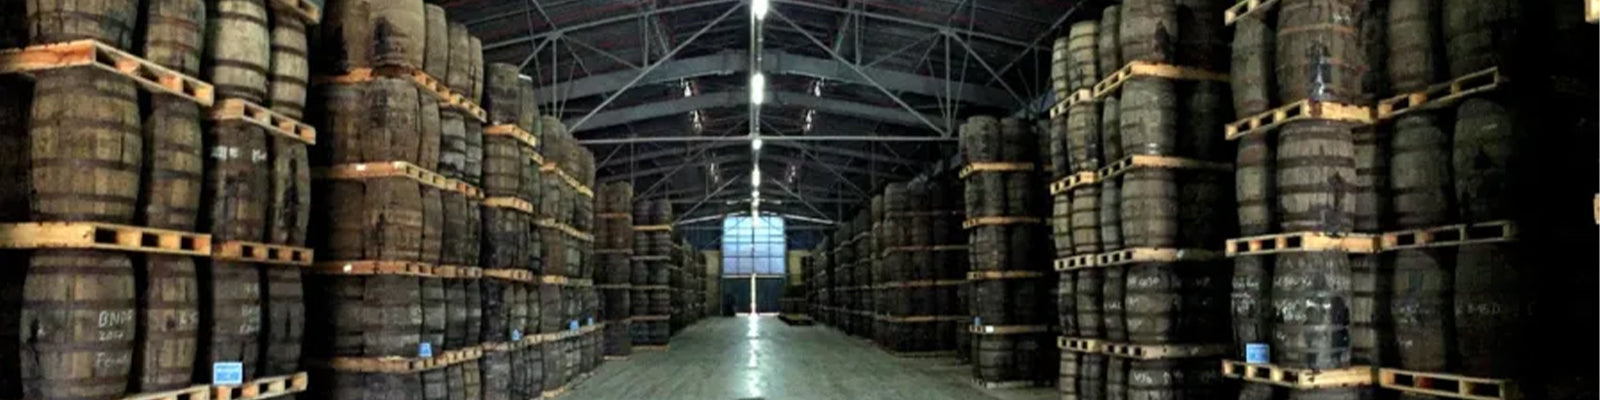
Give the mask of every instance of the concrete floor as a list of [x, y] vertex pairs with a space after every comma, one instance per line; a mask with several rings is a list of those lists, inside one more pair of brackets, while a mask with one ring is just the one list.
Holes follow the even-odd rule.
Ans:
[[1059, 398], [1053, 387], [985, 391], [970, 384], [970, 365], [957, 365], [954, 358], [904, 359], [891, 356], [869, 342], [821, 325], [790, 326], [774, 317], [708, 318], [674, 337], [667, 352], [636, 351], [628, 360], [609, 361], [560, 399], [585, 400], [829, 400], [867, 399], [878, 400], [1042, 400]]

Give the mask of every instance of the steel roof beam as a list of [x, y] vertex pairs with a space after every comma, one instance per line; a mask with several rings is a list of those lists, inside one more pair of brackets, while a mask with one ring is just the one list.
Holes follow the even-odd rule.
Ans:
[[[679, 98], [607, 111], [594, 113], [581, 126], [581, 130], [593, 130], [646, 120], [681, 115], [697, 110], [749, 106], [749, 92], [721, 92]], [[791, 106], [817, 110], [821, 112], [914, 127], [923, 127], [930, 117], [917, 115], [903, 109], [882, 107], [842, 100], [790, 92], [767, 92], [767, 105], [774, 107]], [[583, 119], [569, 119], [564, 121], [568, 126], [579, 127]]]

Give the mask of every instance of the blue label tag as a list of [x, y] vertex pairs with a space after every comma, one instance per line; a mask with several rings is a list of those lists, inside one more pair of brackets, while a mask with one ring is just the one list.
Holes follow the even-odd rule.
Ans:
[[574, 320], [570, 320], [569, 323], [569, 330], [574, 331], [578, 330], [579, 326], [578, 321]]
[[594, 325], [594, 318], [592, 317], [588, 317], [587, 320], [586, 326], [590, 326]]
[[213, 364], [213, 376], [212, 380], [214, 385], [241, 385], [243, 382], [243, 366], [242, 362], [217, 362]]
[[422, 342], [419, 347], [418, 356], [422, 358], [429, 358], [433, 357], [433, 351], [430, 342]]
[[521, 341], [523, 336], [520, 330], [514, 329], [511, 332], [511, 340], [514, 341]]
[[981, 318], [979, 317], [974, 317], [973, 320], [973, 325], [976, 326], [981, 326]]
[[1245, 351], [1245, 358], [1247, 363], [1258, 364], [1270, 363], [1270, 349], [1268, 344], [1262, 343], [1247, 343]]

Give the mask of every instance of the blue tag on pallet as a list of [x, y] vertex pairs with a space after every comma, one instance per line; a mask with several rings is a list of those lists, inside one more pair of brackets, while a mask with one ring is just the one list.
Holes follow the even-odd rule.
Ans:
[[1245, 359], [1247, 363], [1256, 364], [1264, 364], [1270, 362], [1270, 349], [1268, 344], [1262, 343], [1247, 343], [1245, 347]]
[[423, 342], [419, 344], [418, 357], [423, 358], [433, 358], [433, 350], [430, 342]]
[[579, 325], [577, 320], [569, 320], [569, 330], [572, 331], [576, 331], [579, 329]]
[[239, 385], [243, 384], [243, 367], [242, 362], [217, 362], [213, 364], [212, 379], [213, 385]]
[[518, 341], [522, 340], [522, 333], [517, 329], [513, 329], [511, 332], [511, 340], [514, 341]]
[[586, 326], [590, 326], [594, 325], [594, 318], [592, 317], [588, 317], [587, 320]]
[[981, 326], [981, 318], [979, 317], [974, 317], [973, 320], [973, 325], [976, 326]]

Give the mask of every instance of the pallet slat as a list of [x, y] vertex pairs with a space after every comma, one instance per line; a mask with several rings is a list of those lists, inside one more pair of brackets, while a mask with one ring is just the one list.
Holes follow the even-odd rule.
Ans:
[[1029, 334], [1045, 333], [1051, 331], [1051, 327], [1044, 325], [968, 325], [968, 332], [972, 334], [983, 335], [1006, 335]]
[[484, 135], [508, 136], [517, 140], [530, 148], [538, 148], [538, 137], [515, 125], [509, 124], [487, 126], [484, 130]]
[[1114, 162], [1107, 166], [1097, 170], [1097, 180], [1102, 181], [1112, 179], [1120, 175], [1133, 170], [1147, 168], [1176, 169], [1188, 169], [1207, 170], [1224, 172], [1233, 170], [1232, 163], [1214, 162], [1176, 157], [1145, 155], [1133, 155]]
[[[990, 217], [983, 217], [969, 218], [963, 222], [963, 229], [969, 229], [981, 226], [1012, 225], [1021, 224], [1040, 224], [1042, 220], [1036, 217], [1006, 216], [992, 216]], [[865, 233], [860, 236], [864, 237]]]
[[1224, 17], [1226, 25], [1232, 25], [1239, 19], [1257, 12], [1263, 11], [1269, 8], [1277, 2], [1277, 0], [1244, 0], [1228, 8], [1225, 12]]
[[1049, 190], [1052, 196], [1068, 192], [1079, 187], [1092, 184], [1098, 182], [1098, 176], [1096, 172], [1088, 171], [1076, 173], [1051, 183]]
[[1446, 398], [1474, 400], [1520, 400], [1523, 396], [1511, 380], [1479, 378], [1445, 373], [1420, 372], [1386, 368], [1380, 368], [1379, 373], [1379, 387], [1405, 392], [1424, 394]]
[[1518, 240], [1518, 227], [1513, 221], [1493, 221], [1480, 223], [1450, 225], [1437, 227], [1396, 231], [1382, 234], [1380, 244], [1383, 251], [1388, 251], [1421, 248], [1445, 247], [1484, 243], [1504, 242]]
[[1055, 118], [1066, 114], [1071, 106], [1081, 102], [1093, 100], [1095, 97], [1092, 89], [1081, 89], [1073, 92], [1066, 99], [1059, 99], [1056, 104], [1049, 109], [1049, 117]]
[[17, 249], [73, 248], [126, 251], [148, 253], [208, 257], [213, 255], [212, 235], [116, 224], [84, 222], [27, 222], [0, 224], [0, 248]]
[[1338, 235], [1320, 232], [1294, 232], [1233, 239], [1226, 240], [1226, 256], [1231, 257], [1250, 255], [1263, 255], [1296, 252], [1335, 251], [1364, 254], [1377, 253], [1381, 247], [1378, 236], [1362, 234], [1346, 234]]
[[967, 274], [968, 280], [986, 280], [1009, 279], [1019, 279], [1036, 278], [1044, 276], [1044, 273], [1037, 271], [1013, 270], [1011, 271], [972, 271]]
[[1263, 133], [1291, 122], [1306, 120], [1327, 120], [1369, 124], [1375, 120], [1371, 108], [1363, 106], [1310, 100], [1303, 100], [1227, 124], [1225, 128], [1225, 140], [1235, 140], [1244, 136]]
[[960, 170], [958, 174], [959, 178], [964, 179], [976, 173], [993, 172], [1026, 172], [1033, 171], [1036, 165], [1031, 163], [999, 162], [975, 162], [967, 165]]
[[1414, 111], [1420, 111], [1447, 107], [1466, 97], [1498, 89], [1500, 85], [1508, 81], [1504, 75], [1500, 74], [1498, 66], [1461, 76], [1448, 82], [1433, 85], [1421, 91], [1403, 94], [1380, 100], [1377, 107], [1377, 118], [1381, 121], [1395, 118]]
[[159, 65], [95, 40], [78, 40], [59, 43], [37, 45], [20, 48], [0, 50], [0, 74], [27, 73], [56, 69], [88, 66], [126, 77], [148, 90], [184, 98], [206, 108], [215, 105], [215, 90], [211, 84]]
[[207, 400], [211, 399], [212, 386], [208, 385], [198, 385], [176, 390], [142, 394], [125, 397], [119, 400]]
[[303, 266], [311, 266], [314, 260], [314, 250], [309, 248], [244, 241], [226, 241], [215, 243], [211, 246], [214, 251], [212, 257], [219, 260], [228, 260], [268, 264]]
[[209, 118], [216, 121], [242, 121], [265, 129], [268, 133], [304, 143], [308, 145], [315, 145], [317, 140], [317, 131], [315, 127], [300, 121], [283, 115], [255, 103], [240, 99], [224, 99], [220, 104], [214, 107]]
[[289, 375], [262, 378], [239, 385], [219, 385], [212, 388], [212, 400], [258, 400], [272, 398], [305, 391], [308, 386], [308, 375], [305, 371]]
[[1208, 71], [1196, 68], [1142, 61], [1134, 61], [1112, 73], [1094, 85], [1094, 97], [1102, 98], [1119, 90], [1128, 79], [1142, 76], [1181, 80], [1196, 80], [1227, 81], [1229, 78], [1228, 74]]
[[299, 18], [309, 25], [319, 24], [322, 17], [322, 12], [321, 8], [318, 4], [308, 0], [276, 0], [272, 4], [275, 9], [286, 11]]
[[1225, 377], [1298, 389], [1360, 386], [1371, 385], [1374, 381], [1375, 369], [1367, 366], [1357, 366], [1335, 369], [1312, 369], [1290, 368], [1267, 364], [1251, 364], [1235, 360], [1222, 360], [1222, 370]]
[[334, 261], [320, 262], [313, 265], [311, 272], [326, 275], [350, 275], [354, 276], [375, 275], [392, 275], [425, 277], [429, 278], [440, 277], [436, 272], [436, 267], [427, 263], [403, 261], [360, 260], [354, 261]]
[[314, 176], [321, 179], [352, 180], [392, 178], [407, 178], [422, 184], [442, 190], [453, 191], [458, 191], [462, 188], [457, 181], [405, 161], [392, 161], [388, 162], [378, 162], [343, 164], [315, 169]]

